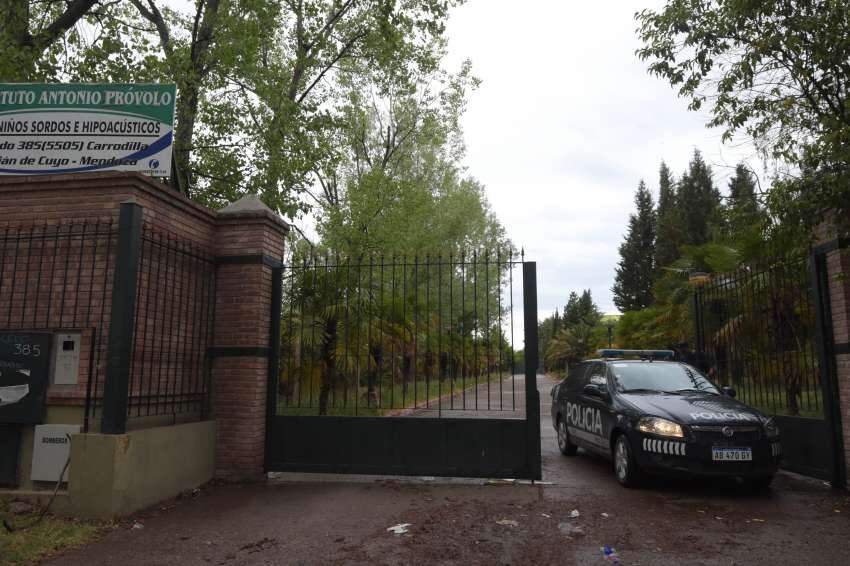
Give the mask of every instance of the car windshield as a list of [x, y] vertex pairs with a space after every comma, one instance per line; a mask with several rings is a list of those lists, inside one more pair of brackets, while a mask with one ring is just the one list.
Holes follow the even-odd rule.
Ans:
[[613, 362], [611, 368], [619, 391], [624, 392], [649, 391], [671, 393], [704, 392], [711, 394], [720, 394], [715, 386], [704, 376], [700, 372], [688, 365], [680, 363], [640, 362]]

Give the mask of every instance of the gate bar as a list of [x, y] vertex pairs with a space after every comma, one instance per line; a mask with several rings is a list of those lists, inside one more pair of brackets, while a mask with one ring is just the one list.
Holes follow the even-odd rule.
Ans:
[[827, 427], [830, 433], [831, 457], [831, 484], [834, 489], [844, 489], [846, 485], [846, 475], [839, 395], [835, 362], [834, 342], [828, 279], [828, 271], [825, 252], [813, 251], [810, 257], [809, 267], [811, 276], [811, 290], [815, 308], [816, 324], [816, 341], [823, 401], [823, 409]]
[[531, 480], [541, 480], [540, 413], [540, 403], [536, 380], [539, 359], [537, 294], [536, 275], [536, 262], [523, 262], [524, 339], [526, 412], [527, 438], [527, 458]]
[[106, 379], [104, 386], [103, 407], [101, 418], [101, 432], [105, 434], [124, 434], [126, 430], [130, 371], [133, 342], [134, 325], [141, 239], [143, 210], [139, 204], [127, 201], [120, 204], [117, 248], [112, 293], [111, 321], [109, 328]]
[[271, 452], [271, 429], [274, 418], [277, 412], [279, 377], [281, 326], [282, 303], [283, 297], [282, 292], [283, 266], [271, 268], [272, 283], [269, 334], [268, 369], [266, 409], [265, 450], [264, 457], [264, 470], [269, 472], [269, 463]]

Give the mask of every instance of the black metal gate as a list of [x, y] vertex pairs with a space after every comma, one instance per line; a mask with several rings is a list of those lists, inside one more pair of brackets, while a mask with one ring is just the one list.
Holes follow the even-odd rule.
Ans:
[[[267, 470], [282, 471], [540, 479], [539, 398], [536, 386], [537, 347], [536, 264], [516, 260], [509, 254], [484, 253], [457, 257], [343, 259], [296, 258], [290, 265], [273, 271], [276, 283], [273, 304], [281, 309], [272, 315], [272, 343], [281, 345], [271, 355], [266, 455]], [[518, 375], [522, 353], [513, 346], [520, 320], [514, 318], [515, 305], [524, 307], [525, 375]]]
[[715, 275], [710, 283], [696, 290], [694, 313], [697, 349], [705, 353], [720, 385], [733, 385], [739, 399], [773, 417], [780, 426], [784, 468], [844, 485], [837, 447], [841, 441], [832, 425], [837, 395], [833, 357], [831, 353], [832, 336], [824, 255], [815, 253], [808, 257], [785, 259], [760, 267], [745, 267], [734, 273]]

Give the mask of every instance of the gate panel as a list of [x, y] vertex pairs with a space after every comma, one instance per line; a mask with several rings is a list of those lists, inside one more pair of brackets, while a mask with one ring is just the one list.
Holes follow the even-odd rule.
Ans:
[[[515, 260], [510, 253], [478, 253], [462, 257], [362, 260], [298, 258], [283, 270], [280, 306], [279, 351], [270, 357], [269, 415], [266, 456], [268, 470], [284, 471], [482, 477], [507, 477], [539, 479], [539, 411], [533, 360], [526, 364], [530, 379], [517, 373], [516, 325], [513, 303], [536, 316], [535, 264]], [[524, 324], [524, 339], [536, 351], [536, 324]]]
[[798, 473], [826, 480], [831, 480], [832, 457], [831, 434], [826, 420], [784, 416], [777, 415], [773, 417], [781, 430], [781, 443], [783, 454], [783, 468]]
[[329, 473], [529, 478], [531, 474], [525, 440], [526, 426], [524, 419], [455, 419], [449, 418], [276, 416], [269, 431], [275, 440], [271, 445], [269, 468], [278, 471], [322, 472]]
[[784, 259], [761, 267], [746, 266], [734, 273], [713, 275], [711, 283], [697, 289], [694, 302], [695, 333], [699, 350], [707, 354], [705, 358], [718, 384], [735, 387], [739, 399], [773, 417], [780, 427], [783, 455], [782, 466], [789, 470], [824, 479], [832, 479], [833, 452], [832, 431], [829, 425], [829, 359], [823, 355], [825, 343], [832, 340], [821, 323], [820, 287], [816, 270], [811, 269], [815, 258], [800, 257]]

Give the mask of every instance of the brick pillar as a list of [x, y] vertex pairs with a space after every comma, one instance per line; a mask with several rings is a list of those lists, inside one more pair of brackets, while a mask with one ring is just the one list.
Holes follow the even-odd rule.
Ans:
[[247, 196], [219, 211], [217, 217], [215, 242], [217, 259], [216, 306], [212, 359], [213, 411], [216, 422], [216, 476], [233, 481], [248, 481], [261, 479], [263, 474], [269, 351], [272, 346], [269, 335], [272, 287], [272, 268], [280, 264], [284, 249], [284, 238], [288, 228], [283, 221], [254, 196]]

